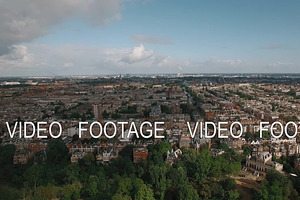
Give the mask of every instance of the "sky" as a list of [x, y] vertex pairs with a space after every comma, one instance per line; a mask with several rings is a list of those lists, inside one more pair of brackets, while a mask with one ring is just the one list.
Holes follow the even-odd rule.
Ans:
[[300, 0], [285, 1], [281, 0], [191, 0], [185, 1], [177, 0], [33, 0], [0, 0], [0, 76], [45, 76], [121, 74], [186, 73], [300, 73], [300, 11]]

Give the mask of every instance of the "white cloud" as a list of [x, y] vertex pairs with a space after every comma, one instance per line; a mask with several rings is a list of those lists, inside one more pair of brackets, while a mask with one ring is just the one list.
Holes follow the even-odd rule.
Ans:
[[32, 57], [32, 56], [28, 51], [27, 47], [23, 45], [13, 45], [8, 48], [9, 50], [9, 54], [0, 56], [0, 65], [4, 65], [2, 64], [9, 65], [18, 65], [27, 64], [31, 62], [33, 58]]
[[144, 46], [141, 44], [140, 46], [134, 47], [134, 48], [123, 51], [121, 56], [122, 56], [121, 60], [119, 61], [124, 62], [130, 64], [134, 63], [141, 62], [150, 58], [154, 55], [154, 51], [152, 50], [146, 50]]
[[111, 48], [102, 48], [97, 46], [75, 45], [61, 45], [57, 46], [51, 45], [38, 45], [28, 44], [26, 45], [15, 45], [10, 48], [10, 54], [0, 56], [0, 72], [1, 76], [32, 76], [49, 75], [53, 76], [58, 75], [91, 75], [108, 74], [141, 73], [177, 73], [181, 71], [178, 66], [182, 67], [182, 73], [233, 73], [266, 72], [270, 73], [281, 72], [300, 72], [299, 68], [296, 64], [283, 62], [272, 62], [271, 64], [257, 63], [251, 63], [237, 59], [219, 58], [215, 56], [211, 57], [204, 61], [195, 61], [189, 59], [177, 58], [161, 54], [153, 49], [149, 49], [142, 45], [137, 46], [130, 48], [123, 48], [119, 49]]
[[214, 56], [212, 57], [211, 57], [206, 61], [202, 63], [206, 65], [223, 66], [237, 67], [240, 66], [242, 63], [242, 61], [237, 59], [219, 59], [218, 57]]
[[75, 65], [71, 62], [67, 62], [62, 65], [65, 67], [73, 67]]
[[280, 67], [289, 66], [293, 65], [293, 63], [287, 62], [274, 62], [267, 65], [270, 67]]
[[52, 27], [63, 22], [65, 20], [75, 16], [80, 16], [85, 21], [93, 25], [102, 25], [111, 20], [120, 19], [121, 17], [120, 11], [123, 0], [48, 0], [21, 0], [23, 1], [15, 0], [0, 0], [0, 55], [10, 52], [8, 48], [12, 45], [30, 41], [43, 35], [47, 34]]
[[59, 46], [43, 45], [18, 45], [7, 55], [0, 56], [0, 74], [5, 76], [12, 75], [16, 76], [21, 75], [26, 75], [30, 76], [37, 75], [71, 75], [94, 74], [107, 74], [130, 73], [137, 73], [170, 72], [170, 69], [174, 67], [177, 61], [167, 56], [156, 53], [154, 50], [145, 48], [143, 44], [135, 47], [129, 48], [118, 49], [102, 48], [94, 46], [64, 45]]

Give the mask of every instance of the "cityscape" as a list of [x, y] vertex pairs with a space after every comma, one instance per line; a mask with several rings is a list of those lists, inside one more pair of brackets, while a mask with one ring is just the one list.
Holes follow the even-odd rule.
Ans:
[[[124, 75], [72, 77], [40, 77], [2, 78], [0, 89], [1, 120], [0, 128], [1, 144], [0, 148], [1, 192], [5, 199], [169, 199], [271, 199], [277, 197], [281, 199], [297, 199], [299, 191], [300, 149], [299, 136], [289, 138], [285, 136], [276, 139], [270, 135], [270, 125], [265, 125], [262, 137], [259, 136], [261, 122], [299, 122], [300, 78], [297, 74], [247, 74], [243, 75], [227, 74], [167, 74], [165, 75]], [[85, 131], [79, 136], [78, 122], [98, 122], [102, 125], [108, 121], [124, 121], [137, 123], [163, 121], [165, 130], [161, 134], [163, 138], [145, 138], [132, 135], [121, 137], [121, 129], [119, 126], [115, 138], [100, 137], [95, 139]], [[195, 137], [191, 137], [186, 122], [193, 124], [206, 121], [217, 122], [228, 121], [227, 129], [233, 122], [239, 121], [243, 126], [243, 135], [239, 138], [233, 138], [228, 131], [223, 133], [229, 138], [205, 138], [196, 133]], [[49, 137], [49, 123], [57, 120], [63, 126], [61, 138], [55, 139], [50, 137], [41, 138], [35, 137], [27, 139], [20, 138], [18, 134], [10, 138], [5, 122], [12, 126], [16, 122], [23, 123], [27, 121], [38, 122], [46, 122], [41, 134]], [[92, 126], [92, 133], [99, 133], [99, 127]], [[287, 128], [288, 133], [295, 133], [293, 126]], [[273, 127], [276, 135], [280, 133], [280, 127]], [[123, 129], [128, 133], [128, 123]], [[208, 127], [210, 133], [213, 127]]]
[[0, 200], [300, 200], [300, 25], [300, 1], [221, 0], [45, 0], [0, 0]]

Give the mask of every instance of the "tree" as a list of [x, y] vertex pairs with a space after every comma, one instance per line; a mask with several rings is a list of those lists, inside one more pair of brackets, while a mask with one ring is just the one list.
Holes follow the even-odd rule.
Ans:
[[196, 168], [195, 169], [195, 177], [198, 183], [201, 183], [207, 176], [210, 172], [212, 164], [211, 152], [210, 154], [209, 150], [203, 149], [205, 150], [201, 151], [199, 156], [197, 156], [197, 159], [196, 159], [194, 164]]
[[70, 157], [68, 149], [61, 139], [55, 139], [49, 141], [47, 151], [46, 149], [47, 157], [47, 163], [51, 165], [52, 164], [56, 164], [54, 165], [60, 166], [64, 165], [70, 162]]
[[45, 163], [46, 161], [46, 156], [47, 158], [46, 153], [46, 151], [45, 150], [41, 150], [41, 151], [36, 152], [34, 156], [34, 160], [35, 164], [36, 164], [40, 165]]
[[49, 184], [46, 186], [39, 186], [36, 190], [34, 194], [34, 199], [39, 200], [43, 200], [43, 199], [47, 200], [49, 199], [53, 199], [57, 197], [58, 189], [53, 185]]
[[64, 180], [63, 178], [64, 183], [68, 183], [70, 184], [76, 181], [78, 181], [79, 173], [79, 168], [78, 163], [73, 163], [71, 164], [66, 166], [63, 171], [64, 176]]
[[171, 114], [172, 113], [168, 106], [162, 105], [161, 106], [161, 111], [162, 113]]
[[242, 148], [245, 156], [246, 155], [247, 156], [251, 154], [251, 147], [247, 144], [243, 145]]
[[139, 189], [137, 193], [136, 194], [134, 199], [137, 200], [154, 200], [154, 197], [152, 189], [147, 186], [144, 184], [142, 184]]
[[211, 199], [212, 193], [212, 189], [210, 185], [206, 183], [207, 184], [202, 184], [200, 187], [200, 194], [199, 192], [201, 199]]
[[12, 165], [13, 163], [13, 157], [16, 149], [15, 145], [9, 144], [8, 145], [0, 146], [0, 167], [2, 167], [6, 165]]
[[102, 113], [103, 118], [106, 119], [109, 117], [109, 114], [105, 109]]
[[119, 155], [123, 157], [127, 157], [132, 160], [133, 158], [133, 153], [134, 145], [128, 145], [124, 147], [119, 153]]
[[229, 147], [226, 143], [222, 142], [219, 142], [218, 147], [220, 149], [225, 150], [223, 151], [228, 151]]
[[[153, 198], [153, 191], [145, 185], [142, 179], [136, 178], [132, 176], [129, 178], [130, 177], [117, 178], [118, 185], [114, 195], [113, 195], [112, 199], [138, 199], [136, 198], [142, 199], [152, 196]], [[146, 186], [146, 188], [143, 187]]]
[[9, 144], [9, 145], [0, 146], [0, 178], [11, 179], [14, 174], [13, 159], [16, 148], [15, 145], [13, 145]]
[[41, 181], [42, 170], [42, 166], [38, 165], [35, 165], [31, 167], [25, 171], [24, 176], [25, 181], [27, 181], [31, 187], [32, 185], [36, 191], [37, 186], [39, 186], [39, 184]]
[[66, 200], [76, 200], [80, 198], [80, 193], [82, 188], [82, 184], [79, 182], [77, 181], [71, 184], [64, 185], [62, 189], [62, 194], [63, 198], [61, 199]]
[[237, 190], [235, 189], [236, 190], [231, 190], [227, 192], [228, 199], [233, 200], [238, 200], [240, 195], [239, 194]]
[[166, 156], [167, 152], [171, 150], [171, 144], [167, 142], [160, 142], [160, 143], [153, 145], [148, 145], [148, 153], [149, 151], [148, 160], [152, 162], [153, 162], [154, 165], [161, 165], [163, 163]]
[[180, 108], [181, 108], [183, 114], [187, 114], [191, 113], [190, 109], [188, 105], [189, 104], [180, 104]]
[[133, 174], [135, 170], [134, 164], [133, 164], [132, 160], [127, 157], [119, 157], [119, 158], [114, 160], [111, 162], [109, 167], [107, 168], [108, 172], [107, 174], [112, 175], [116, 175], [116, 174], [120, 175], [120, 176]]
[[258, 198], [261, 199], [294, 199], [298, 198], [298, 194], [297, 193], [293, 187], [290, 181], [287, 177], [282, 174], [281, 174], [275, 170], [269, 170], [266, 175], [266, 180], [261, 183], [261, 189], [258, 193]]
[[118, 193], [116, 194], [112, 197], [112, 200], [131, 200], [133, 199], [129, 196], [127, 195], [123, 195]]
[[180, 185], [184, 185], [184, 184], [188, 183], [187, 172], [186, 174], [186, 169], [181, 166], [175, 168], [171, 168], [168, 174], [168, 178], [170, 179], [171, 183], [172, 186], [177, 187]]
[[151, 169], [150, 170], [150, 175], [151, 183], [155, 190], [156, 195], [160, 197], [160, 199], [164, 199], [165, 191], [168, 189], [169, 185], [168, 181], [166, 177], [167, 171], [168, 171], [166, 166], [167, 165], [163, 164], [159, 166], [155, 166]]
[[81, 182], [85, 182], [88, 181], [90, 175], [95, 175], [96, 173], [96, 159], [93, 153], [87, 153], [83, 158], [78, 161], [79, 171], [80, 180]]
[[191, 186], [193, 185], [187, 184], [180, 186], [179, 189], [179, 200], [192, 200], [199, 199], [199, 194], [198, 196], [197, 190], [196, 190]]
[[128, 178], [122, 178], [119, 180], [118, 187], [116, 193], [117, 194], [121, 194], [123, 196], [129, 196], [130, 198], [130, 193], [132, 190], [133, 189], [132, 184], [132, 179]]
[[85, 190], [89, 197], [95, 197], [98, 192], [98, 188], [99, 178], [98, 180], [97, 176], [94, 176], [92, 174], [89, 178], [87, 185], [85, 189]]
[[79, 140], [79, 135], [78, 134], [74, 134], [72, 138], [72, 142], [74, 142]]
[[221, 184], [217, 182], [211, 182], [210, 180], [209, 184], [211, 192], [211, 197], [209, 199], [213, 198], [218, 199], [224, 199], [225, 195], [225, 191]]
[[222, 184], [224, 189], [228, 191], [231, 190], [235, 189], [236, 185], [236, 184], [235, 180], [231, 178], [228, 178], [224, 180], [223, 179]]
[[105, 171], [103, 167], [99, 167], [101, 168], [98, 168], [96, 175], [99, 181], [98, 185], [98, 189], [99, 191], [101, 190], [105, 191], [106, 189], [107, 176]]
[[20, 194], [19, 190], [16, 189], [8, 186], [2, 186], [1, 184], [0, 191], [0, 200], [12, 200], [19, 199], [21, 198], [21, 194]]

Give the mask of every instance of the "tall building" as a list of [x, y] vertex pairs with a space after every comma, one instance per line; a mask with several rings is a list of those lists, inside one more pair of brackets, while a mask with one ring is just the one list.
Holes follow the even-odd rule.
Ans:
[[100, 105], [98, 105], [94, 104], [93, 107], [93, 112], [95, 120], [98, 121], [102, 120], [102, 114]]

